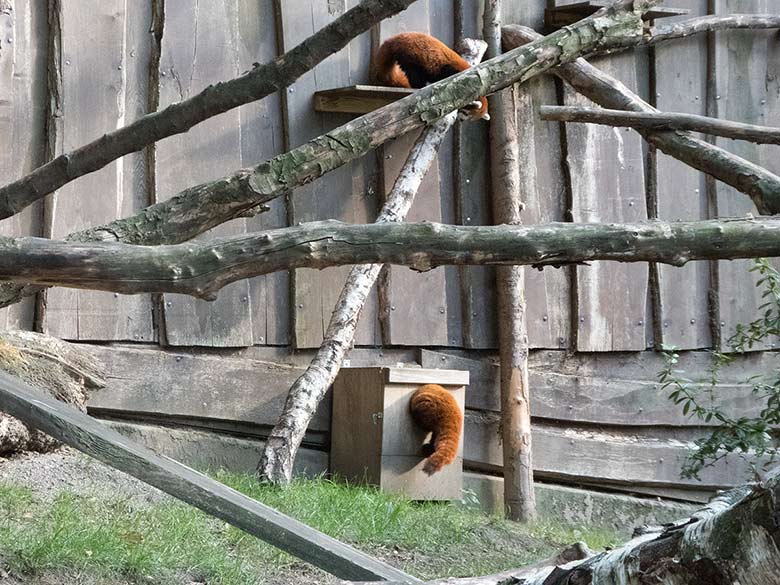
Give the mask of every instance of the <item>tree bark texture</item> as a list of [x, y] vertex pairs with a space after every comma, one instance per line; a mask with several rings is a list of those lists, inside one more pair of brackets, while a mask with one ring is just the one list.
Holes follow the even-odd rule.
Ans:
[[[286, 484], [291, 480], [293, 463], [310, 421], [327, 390], [333, 383], [353, 342], [360, 315], [369, 293], [379, 275], [383, 264], [369, 264], [352, 267], [336, 304], [322, 343], [310, 365], [291, 387], [279, 420], [268, 437], [258, 469], [259, 476], [277, 484]], [[413, 147], [378, 215], [376, 223], [400, 222], [404, 221], [422, 181], [430, 167], [443, 140], [457, 118], [457, 112], [452, 112], [424, 130]], [[486, 49], [485, 42], [465, 39], [462, 55], [472, 66], [479, 62]]]
[[207, 119], [237, 107], [260, 99], [288, 86], [327, 57], [344, 48], [350, 41], [382, 20], [405, 9], [416, 0], [365, 0], [285, 54], [271, 62], [258, 66], [237, 78], [210, 86], [192, 98], [175, 103], [160, 111], [148, 114], [129, 124], [73, 151], [61, 155], [27, 175], [0, 189], [0, 219], [10, 217], [41, 198], [79, 177], [98, 170], [122, 156], [137, 151], [164, 138], [185, 132]]
[[[759, 166], [714, 145], [681, 132], [671, 131], [643, 131], [639, 131], [646, 141], [665, 153], [723, 182], [748, 195], [762, 214], [780, 213], [780, 177]], [[554, 69], [553, 73], [565, 80], [577, 91], [604, 108], [645, 112], [659, 112], [648, 104], [619, 81], [589, 64], [583, 58]], [[540, 35], [529, 28], [517, 25], [508, 25], [502, 28], [502, 39], [506, 48], [512, 48], [534, 39], [538, 39]]]
[[[328, 172], [361, 156], [387, 141], [426, 124], [485, 95], [519, 81], [524, 81], [558, 64], [573, 60], [579, 56], [636, 44], [642, 39], [642, 16], [657, 0], [622, 0], [576, 24], [465, 72], [419, 90], [415, 94], [352, 121], [299, 147], [254, 167], [237, 171], [231, 175], [186, 189], [167, 200], [150, 206], [131, 216], [69, 235], [68, 239], [74, 241], [119, 241], [133, 244], [156, 245], [184, 242], [228, 220], [262, 209], [262, 205], [296, 187], [312, 181]], [[42, 290], [24, 283], [14, 286], [0, 286], [0, 309]]]
[[662, 23], [652, 28], [649, 35], [646, 35], [643, 44], [650, 45], [703, 33], [737, 29], [751, 29], [755, 30], [780, 28], [780, 14], [733, 14], [729, 15], [711, 15], [698, 17], [670, 24]]
[[575, 106], [541, 106], [539, 112], [541, 119], [551, 121], [590, 123], [610, 126], [629, 127], [640, 130], [683, 130], [748, 141], [761, 144], [780, 144], [780, 128], [749, 124], [724, 120], [700, 115], [669, 112], [636, 112]]
[[[500, 369], [501, 425], [504, 479], [504, 507], [506, 516], [513, 520], [528, 522], [534, 519], [536, 512], [533, 480], [530, 396], [528, 370], [528, 337], [527, 333], [524, 266], [501, 266], [496, 271], [497, 287]], [[499, 224], [521, 225], [521, 211], [523, 207], [521, 189], [528, 189], [529, 185], [521, 183], [520, 138], [517, 131], [515, 92], [523, 89], [510, 86], [490, 96], [491, 119], [490, 123], [491, 183], [494, 221]], [[487, 0], [484, 9], [484, 36], [488, 44], [491, 56], [501, 53], [501, 24], [502, 0]]]
[[[761, 484], [745, 486], [723, 493], [690, 517], [662, 527], [652, 527], [624, 545], [599, 554], [593, 554], [585, 548], [570, 547], [558, 562], [544, 566], [535, 565], [488, 576], [428, 581], [425, 585], [735, 585], [780, 585], [780, 506], [780, 469], [774, 469]], [[577, 561], [578, 552], [584, 553], [588, 557]]]
[[0, 238], [0, 279], [126, 293], [157, 292], [178, 293], [213, 300], [221, 287], [241, 279], [293, 268], [319, 268], [355, 264], [390, 263], [424, 271], [443, 265], [528, 265], [539, 267], [603, 260], [630, 262], [658, 262], [680, 266], [691, 260], [780, 257], [780, 217], [762, 217], [685, 222], [650, 221], [630, 224], [587, 224], [555, 223], [524, 226], [456, 226], [433, 223], [386, 223], [355, 225], [332, 221], [314, 222], [286, 228], [177, 245], [149, 247], [107, 242], [83, 244], [36, 238]]

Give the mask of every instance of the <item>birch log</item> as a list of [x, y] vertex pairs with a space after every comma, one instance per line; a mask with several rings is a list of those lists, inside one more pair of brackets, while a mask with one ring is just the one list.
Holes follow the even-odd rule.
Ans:
[[[516, 82], [526, 80], [555, 66], [581, 56], [635, 45], [642, 40], [642, 15], [658, 0], [619, 0], [615, 5], [528, 45], [509, 52], [498, 58], [419, 90], [412, 95], [352, 121], [275, 158], [216, 180], [188, 188], [163, 202], [152, 205], [132, 216], [69, 235], [68, 239], [75, 241], [116, 241], [148, 245], [172, 244], [186, 241], [226, 221], [263, 208], [264, 204], [353, 160], [391, 139], [428, 124], [454, 110], [467, 105], [474, 100]], [[20, 284], [0, 286], [0, 309], [40, 291], [39, 287]]]
[[[714, 145], [681, 132], [669, 131], [643, 131], [639, 131], [646, 141], [665, 153], [731, 186], [750, 197], [760, 213], [765, 214], [780, 213], [780, 177], [764, 168]], [[582, 58], [553, 70], [553, 73], [569, 83], [575, 90], [602, 107], [640, 112], [658, 112], [655, 108], [645, 102], [618, 80], [601, 71]], [[502, 39], [506, 48], [512, 48], [541, 36], [530, 28], [517, 25], [509, 25], [502, 28]]]
[[[496, 270], [498, 312], [500, 371], [501, 421], [504, 486], [504, 507], [506, 516], [513, 520], [528, 522], [534, 519], [536, 511], [533, 481], [532, 446], [528, 360], [529, 350], [526, 319], [525, 274], [523, 266], [502, 266]], [[520, 156], [520, 138], [517, 130], [515, 91], [524, 91], [521, 86], [510, 86], [490, 96], [491, 117], [490, 134], [491, 184], [494, 220], [498, 224], [521, 225], [522, 200], [521, 189], [532, 189], [530, 173], [521, 170], [525, 162]], [[490, 58], [501, 53], [501, 24], [502, 0], [487, 0], [484, 9], [484, 37], [488, 44]], [[525, 141], [533, 140], [532, 135], [522, 137]]]
[[292, 227], [171, 246], [144, 247], [118, 243], [81, 244], [38, 238], [0, 238], [0, 279], [125, 293], [158, 292], [186, 294], [213, 301], [221, 288], [237, 280], [294, 268], [318, 268], [356, 264], [389, 263], [424, 271], [443, 265], [507, 265], [556, 266], [600, 260], [628, 262], [658, 262], [680, 266], [691, 260], [780, 257], [780, 217], [769, 217], [681, 222], [649, 221], [630, 224], [585, 224], [557, 223], [522, 226], [456, 226], [431, 223], [386, 223], [354, 225], [333, 221], [315, 222]]
[[[346, 354], [353, 342], [360, 315], [369, 293], [379, 275], [383, 264], [369, 264], [352, 267], [335, 307], [322, 343], [310, 365], [291, 387], [283, 410], [277, 423], [269, 435], [258, 468], [258, 475], [276, 484], [287, 484], [291, 479], [293, 462], [306, 430], [320, 402], [338, 374]], [[457, 119], [457, 112], [452, 112], [424, 130], [414, 145], [380, 211], [375, 223], [402, 222], [406, 217], [424, 177], [428, 171], [445, 136]], [[479, 63], [487, 47], [484, 42], [465, 38], [461, 54], [471, 66]]]

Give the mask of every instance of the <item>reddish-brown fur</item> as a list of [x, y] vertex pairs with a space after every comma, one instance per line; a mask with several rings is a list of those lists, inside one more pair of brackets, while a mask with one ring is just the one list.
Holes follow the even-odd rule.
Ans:
[[[409, 32], [396, 35], [388, 39], [380, 46], [374, 65], [374, 74], [375, 82], [382, 85], [411, 88], [421, 88], [429, 83], [433, 83], [469, 68], [469, 64], [459, 55], [437, 39], [424, 33]], [[478, 119], [487, 116], [487, 100], [482, 96], [479, 108], [475, 107], [469, 109], [471, 117]]]
[[422, 469], [430, 475], [440, 470], [455, 459], [458, 449], [463, 423], [463, 417], [462, 412], [452, 394], [438, 384], [428, 384], [418, 388], [411, 397], [410, 408], [412, 416], [417, 425], [423, 429], [432, 433], [431, 443], [433, 450]]

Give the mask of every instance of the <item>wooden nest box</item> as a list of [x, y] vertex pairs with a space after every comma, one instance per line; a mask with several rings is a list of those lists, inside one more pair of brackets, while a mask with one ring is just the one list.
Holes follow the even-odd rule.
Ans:
[[423, 446], [431, 437], [415, 424], [409, 410], [410, 397], [420, 385], [436, 383], [452, 392], [463, 413], [465, 402], [465, 387], [470, 379], [467, 371], [424, 369], [413, 367], [364, 367], [342, 369], [334, 384], [333, 401], [331, 458], [331, 471], [336, 475], [351, 482], [374, 484], [386, 491], [402, 493], [415, 500], [460, 500], [462, 496], [462, 468], [463, 436], [454, 462], [431, 476], [423, 472]]

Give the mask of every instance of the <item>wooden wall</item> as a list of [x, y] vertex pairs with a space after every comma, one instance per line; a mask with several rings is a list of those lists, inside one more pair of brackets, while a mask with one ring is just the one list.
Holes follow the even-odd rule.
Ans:
[[[538, 477], [623, 488], [633, 482], [648, 493], [687, 494], [729, 485], [730, 467], [693, 486], [675, 478], [686, 442], [701, 432], [673, 411], [653, 380], [660, 361], [652, 349], [666, 343], [690, 351], [722, 346], [737, 324], [752, 319], [759, 300], [748, 262], [695, 262], [683, 268], [598, 262], [585, 266], [527, 272], [529, 336], [538, 373], [534, 389]], [[230, 78], [291, 48], [355, 4], [359, 0], [208, 0], [164, 3], [160, 0], [79, 0], [78, 6], [59, 0], [0, 0], [0, 137], [12, 147], [0, 150], [0, 183], [19, 177], [50, 157], [73, 148], [154, 109], [188, 97], [217, 80]], [[194, 424], [207, 419], [225, 431], [250, 433], [250, 425], [269, 425], [295, 372], [266, 364], [279, 346], [282, 361], [294, 351], [318, 347], [348, 267], [319, 270], [300, 269], [233, 284], [213, 304], [177, 295], [123, 295], [58, 289], [0, 313], [0, 326], [40, 329], [68, 340], [125, 344], [110, 350], [94, 346], [114, 369], [114, 394], [96, 397], [92, 407], [101, 414], [133, 413]], [[418, 0], [407, 11], [365, 34], [281, 93], [224, 114], [76, 181], [24, 213], [0, 224], [1, 234], [62, 237], [75, 230], [125, 216], [197, 182], [206, 181], [276, 155], [349, 120], [348, 115], [315, 113], [312, 102], [313, 91], [367, 82], [372, 41], [406, 30], [425, 30], [449, 43], [480, 33], [481, 3], [464, 0]], [[594, 126], [540, 122], [535, 113], [540, 104], [587, 102], [559, 82], [546, 76], [517, 90], [519, 134], [528, 138], [524, 170], [535, 177], [536, 189], [526, 194], [526, 221], [630, 221], [648, 218], [695, 219], [750, 213], [749, 199], [662, 154], [650, 151], [634, 132]], [[779, 50], [775, 32], [728, 32], [594, 60], [657, 107], [766, 124], [780, 124]], [[451, 353], [426, 357], [448, 365], [453, 355], [482, 360], [497, 344], [493, 269], [476, 267], [441, 268], [422, 274], [393, 266], [384, 272], [363, 313], [356, 345], [377, 348], [372, 355], [380, 362], [418, 346]], [[352, 222], [371, 222], [415, 138], [409, 135], [274, 202], [270, 212], [221, 226], [202, 238], [329, 218]], [[474, 225], [491, 223], [486, 122], [460, 124], [446, 141], [410, 213], [410, 219]], [[497, 473], [499, 452], [493, 382], [483, 376], [470, 388], [468, 458], [472, 468]], [[667, 0], [668, 6], [689, 8], [693, 14], [773, 11], [772, 0]], [[542, 29], [544, 10], [553, 0], [507, 0], [505, 19]], [[719, 140], [720, 145], [780, 173], [779, 147]], [[157, 383], [165, 378], [169, 392], [185, 395], [193, 386], [198, 400], [163, 403]], [[328, 424], [323, 414], [307, 440], [324, 449]], [[254, 367], [272, 372], [250, 383]], [[125, 380], [153, 373], [141, 387]], [[246, 353], [262, 352], [262, 367]]]

